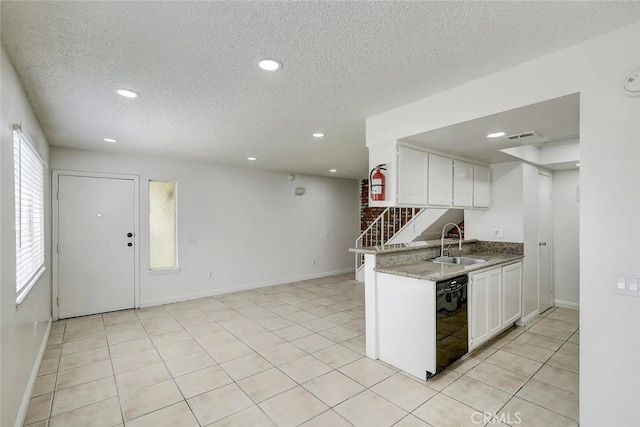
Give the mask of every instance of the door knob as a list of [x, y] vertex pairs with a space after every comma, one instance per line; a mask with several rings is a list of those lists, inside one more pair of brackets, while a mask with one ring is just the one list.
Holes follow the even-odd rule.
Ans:
[[129, 242], [130, 243], [127, 243], [128, 248], [129, 247], [133, 246], [133, 243]]
[[548, 244], [545, 242], [539, 242], [539, 246], [545, 246]]
[[127, 237], [133, 237], [133, 233], [129, 232], [128, 234], [127, 232]]

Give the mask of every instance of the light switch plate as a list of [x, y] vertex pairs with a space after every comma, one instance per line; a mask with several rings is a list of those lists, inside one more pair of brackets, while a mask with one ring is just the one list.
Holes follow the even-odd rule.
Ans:
[[640, 276], [636, 275], [619, 275], [615, 277], [613, 293], [615, 294], [640, 297]]

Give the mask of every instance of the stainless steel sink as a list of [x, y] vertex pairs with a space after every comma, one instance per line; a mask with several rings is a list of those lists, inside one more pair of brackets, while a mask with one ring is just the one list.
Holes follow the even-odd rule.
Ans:
[[447, 264], [468, 265], [472, 265], [487, 262], [487, 260], [474, 258], [464, 257], [440, 257], [432, 260], [435, 263]]

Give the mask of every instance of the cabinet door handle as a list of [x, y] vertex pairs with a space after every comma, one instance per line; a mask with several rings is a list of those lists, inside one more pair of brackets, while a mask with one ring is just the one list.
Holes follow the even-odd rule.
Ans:
[[545, 242], [539, 242], [539, 246], [545, 246], [548, 244]]

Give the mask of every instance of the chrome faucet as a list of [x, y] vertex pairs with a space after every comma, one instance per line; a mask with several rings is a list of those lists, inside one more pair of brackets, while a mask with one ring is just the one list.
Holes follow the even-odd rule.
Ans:
[[441, 241], [441, 252], [440, 257], [444, 257], [444, 239], [446, 228], [449, 224], [454, 226], [458, 229], [459, 235], [459, 251], [462, 251], [462, 231], [458, 225], [454, 223], [448, 223], [446, 224], [445, 224], [442, 230]]

